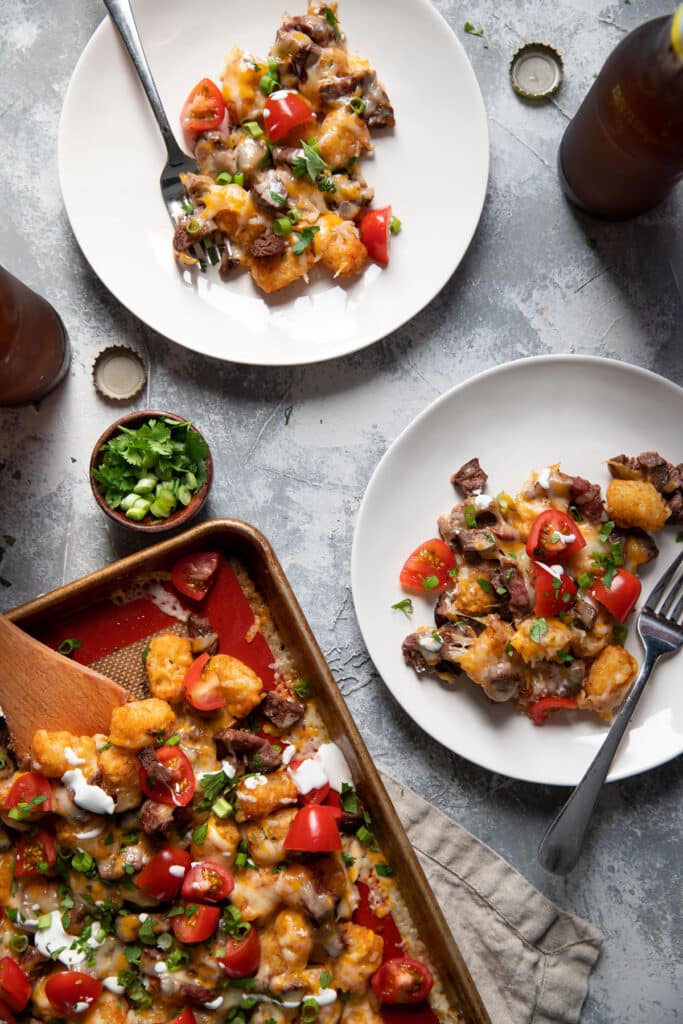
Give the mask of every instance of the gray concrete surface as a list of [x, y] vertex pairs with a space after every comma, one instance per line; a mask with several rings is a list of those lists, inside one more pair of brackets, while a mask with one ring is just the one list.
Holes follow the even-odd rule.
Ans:
[[[113, 299], [86, 264], [71, 233], [59, 194], [56, 169], [56, 125], [71, 70], [104, 11], [97, 0], [0, 0], [0, 61], [2, 89], [0, 260], [47, 296], [61, 312], [73, 341], [74, 359], [66, 385], [36, 408], [0, 412], [0, 532], [17, 538], [13, 547], [2, 542], [0, 606], [10, 607], [105, 564], [129, 549], [110, 534], [89, 493], [86, 459], [98, 434], [118, 413], [95, 396], [88, 379], [92, 358], [105, 344], [127, 340], [145, 354], [151, 378], [145, 402], [192, 415], [209, 437], [217, 466], [208, 515], [235, 515], [253, 522], [271, 538], [377, 763], [419, 791], [507, 858], [547, 895], [603, 928], [606, 942], [582, 1017], [585, 1024], [667, 1024], [683, 1017], [680, 843], [683, 759], [606, 790], [584, 858], [566, 882], [546, 875], [536, 862], [535, 850], [545, 824], [564, 797], [558, 790], [517, 783], [481, 770], [446, 751], [419, 731], [391, 698], [364, 651], [352, 608], [349, 572], [350, 543], [357, 506], [377, 461], [401, 429], [437, 394], [482, 369], [528, 354], [570, 352], [606, 355], [653, 369], [683, 384], [681, 325], [683, 191], [650, 214], [625, 224], [604, 224], [575, 213], [561, 200], [554, 167], [558, 140], [603, 60], [631, 26], [673, 8], [662, 0], [636, 0], [602, 5], [597, 0], [436, 2], [463, 41], [481, 85], [490, 121], [491, 170], [487, 201], [478, 232], [458, 271], [430, 306], [394, 335], [358, 355], [319, 367], [262, 370], [222, 364], [191, 354], [145, 328]], [[533, 110], [517, 101], [507, 84], [508, 59], [521, 40], [545, 39], [563, 50], [567, 80], [555, 103]], [[485, 29], [483, 38], [464, 35], [466, 19]]]

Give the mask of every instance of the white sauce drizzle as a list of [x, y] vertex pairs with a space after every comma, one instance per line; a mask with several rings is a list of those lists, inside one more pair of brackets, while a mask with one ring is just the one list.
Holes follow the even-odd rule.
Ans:
[[103, 981], [103, 987], [110, 991], [116, 995], [122, 995], [125, 991], [125, 987], [119, 984], [116, 976], [108, 976]]
[[221, 1008], [223, 1004], [223, 996], [219, 996], [211, 1002], [204, 1004], [203, 1009], [212, 1011], [217, 1010]]
[[554, 577], [556, 579], [561, 580], [562, 576], [566, 574], [566, 571], [562, 565], [557, 564], [549, 565], [535, 561], [535, 565]]
[[418, 645], [423, 649], [429, 652], [436, 653], [442, 649], [443, 642], [438, 641], [435, 637], [430, 634], [421, 634], [417, 640]]
[[65, 759], [70, 766], [74, 767], [81, 766], [86, 763], [85, 759], [78, 756], [71, 746], [65, 746], [63, 751]]
[[482, 494], [476, 494], [473, 499], [474, 507], [480, 510], [485, 510], [489, 508], [493, 502], [493, 498], [488, 495]]
[[103, 830], [103, 826], [98, 826], [87, 831], [81, 832], [75, 834], [75, 838], [79, 840], [87, 840], [96, 838], [101, 834]]
[[76, 806], [95, 814], [113, 815], [115, 811], [115, 803], [112, 797], [99, 787], [89, 784], [85, 778], [80, 768], [75, 768], [62, 775], [62, 783], [73, 792], [73, 799]]
[[181, 878], [185, 876], [186, 870], [182, 865], [173, 865], [168, 868], [168, 873], [174, 877]]
[[244, 779], [243, 783], [244, 789], [253, 790], [260, 786], [267, 785], [267, 778], [263, 775], [253, 775]]
[[544, 467], [542, 471], [538, 474], [537, 479], [538, 484], [546, 491], [550, 490], [551, 480], [551, 467]]
[[282, 753], [281, 760], [282, 758], [282, 765], [288, 766], [297, 753], [296, 749], [292, 744], [288, 744]]
[[333, 789], [340, 793], [343, 784], [352, 784], [352, 776], [347, 762], [342, 752], [335, 743], [324, 743], [314, 755], [308, 758], [294, 770], [288, 769], [289, 774], [296, 787], [298, 792], [304, 795], [327, 784]]
[[160, 583], [151, 583], [148, 587], [148, 594], [151, 601], [162, 611], [169, 616], [177, 619], [178, 621], [185, 622], [189, 619], [190, 611], [183, 608], [179, 600], [165, 589]]
[[[54, 911], [43, 916], [49, 917], [49, 925], [44, 928], [38, 928], [35, 937], [35, 946], [44, 957], [49, 957], [58, 950], [57, 959], [67, 967], [75, 966], [83, 962], [87, 955], [86, 951], [75, 946], [78, 938], [66, 932], [63, 926], [59, 912]], [[98, 925], [94, 925], [92, 934], [87, 941], [87, 945], [94, 949], [102, 945], [106, 937], [105, 932]]]

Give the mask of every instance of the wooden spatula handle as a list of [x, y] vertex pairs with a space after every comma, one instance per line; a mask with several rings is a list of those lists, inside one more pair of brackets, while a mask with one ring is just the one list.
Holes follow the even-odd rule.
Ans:
[[8, 724], [14, 750], [21, 755], [28, 753], [36, 729], [65, 730], [77, 735], [91, 735], [95, 733], [108, 733], [112, 709], [126, 702], [129, 696], [125, 690], [104, 676], [57, 653], [34, 639], [0, 615], [0, 704]]

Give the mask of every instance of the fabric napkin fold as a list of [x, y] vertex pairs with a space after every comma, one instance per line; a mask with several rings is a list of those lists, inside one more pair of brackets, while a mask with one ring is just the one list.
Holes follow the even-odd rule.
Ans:
[[383, 774], [382, 778], [494, 1024], [578, 1024], [592, 969], [600, 954], [603, 935], [586, 921], [557, 907], [491, 849], [396, 780]]

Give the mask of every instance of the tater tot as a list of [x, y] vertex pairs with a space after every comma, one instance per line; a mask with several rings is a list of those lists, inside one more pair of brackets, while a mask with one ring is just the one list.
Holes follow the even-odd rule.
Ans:
[[639, 527], [645, 530], [656, 531], [662, 528], [669, 517], [671, 512], [664, 499], [652, 484], [646, 481], [613, 479], [608, 486], [606, 494], [608, 513], [618, 526], [627, 527]]
[[336, 277], [343, 277], [361, 273], [368, 260], [368, 252], [359, 235], [357, 226], [352, 221], [345, 221], [331, 229], [322, 253], [322, 264]]
[[250, 257], [248, 261], [249, 268], [255, 282], [261, 290], [269, 294], [286, 286], [303, 277], [310, 269], [314, 260], [310, 245], [301, 255], [295, 255], [289, 247], [282, 254], [258, 258]]
[[607, 716], [621, 702], [637, 673], [639, 665], [629, 652], [619, 645], [610, 645], [604, 649], [590, 667], [584, 686], [585, 693], [579, 699], [579, 705]]
[[270, 775], [264, 775], [252, 776], [240, 782], [236, 790], [236, 800], [237, 812], [235, 816], [238, 822], [258, 818], [295, 803], [297, 799], [297, 788], [287, 772], [279, 771]]
[[542, 660], [554, 661], [559, 662], [558, 651], [566, 650], [574, 638], [574, 631], [558, 619], [553, 617], [542, 619], [527, 618], [521, 623], [510, 642], [512, 646], [529, 665]]
[[193, 661], [190, 639], [171, 633], [167, 633], [151, 638], [145, 665], [152, 696], [171, 703], [179, 703], [183, 698], [183, 682], [186, 674]]
[[156, 697], [123, 705], [114, 709], [111, 720], [110, 739], [114, 745], [131, 750], [139, 750], [151, 744], [157, 735], [171, 730], [177, 717], [168, 703]]
[[327, 113], [321, 125], [318, 136], [318, 144], [321, 155], [326, 164], [332, 168], [340, 168], [346, 166], [352, 158], [358, 158], [363, 150], [370, 150], [372, 146], [368, 128], [363, 120], [344, 106], [339, 106]]
[[369, 979], [381, 964], [383, 949], [383, 938], [370, 929], [347, 921], [339, 926], [339, 932], [345, 948], [339, 957], [330, 964], [334, 979], [334, 986], [348, 992], [363, 993]]
[[97, 772], [96, 741], [92, 736], [75, 736], [66, 731], [49, 732], [40, 728], [34, 735], [31, 748], [32, 761], [33, 767], [49, 778], [60, 778], [66, 772], [78, 766], [86, 778], [92, 778]]
[[224, 654], [213, 655], [202, 670], [202, 679], [216, 679], [226, 699], [226, 704], [221, 710], [216, 720], [218, 725], [230, 725], [232, 719], [244, 718], [261, 702], [264, 693], [262, 681], [250, 667], [238, 659]]
[[97, 761], [102, 777], [101, 786], [116, 799], [117, 811], [121, 812], [138, 806], [142, 800], [142, 793], [139, 780], [140, 770], [140, 762], [134, 752], [112, 746], [99, 751]]

